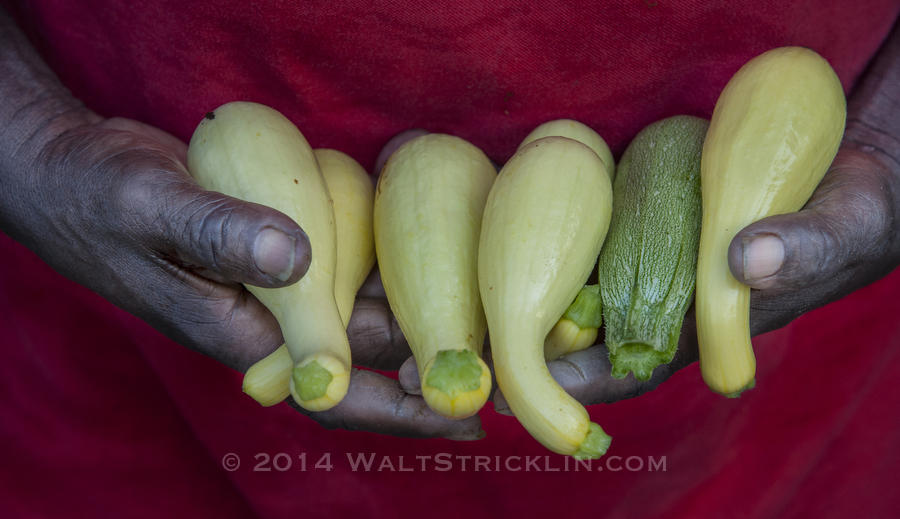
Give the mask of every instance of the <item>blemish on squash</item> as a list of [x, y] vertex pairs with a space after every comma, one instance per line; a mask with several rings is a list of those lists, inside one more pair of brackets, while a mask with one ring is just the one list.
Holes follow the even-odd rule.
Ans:
[[214, 111], [210, 111], [205, 114], [205, 119], [211, 120], [215, 119], [215, 113]]
[[294, 178], [296, 179], [293, 179], [293, 181], [295, 184], [299, 184], [299, 183], [298, 179]]

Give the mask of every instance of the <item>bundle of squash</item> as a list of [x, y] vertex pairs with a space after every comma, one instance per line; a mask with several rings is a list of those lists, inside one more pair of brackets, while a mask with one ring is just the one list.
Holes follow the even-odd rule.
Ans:
[[[275, 110], [254, 103], [232, 102], [207, 115], [196, 130], [189, 147], [189, 170], [202, 186], [279, 210], [294, 219], [308, 234], [313, 252], [308, 272], [297, 284], [277, 289], [246, 287], [274, 313], [286, 344], [247, 371], [243, 390], [263, 405], [274, 405], [289, 396], [312, 412], [335, 406], [347, 392], [351, 360], [346, 328], [356, 293], [377, 258], [389, 304], [415, 356], [424, 398], [434, 411], [452, 419], [477, 413], [491, 393], [492, 374], [481, 354], [488, 330], [495, 377], [514, 415], [534, 437], [553, 452], [591, 459], [604, 455], [612, 440], [551, 377], [545, 361], [593, 345], [603, 320], [613, 376], [649, 379], [654, 369], [673, 360], [687, 307], [695, 302], [702, 375], [711, 390], [733, 397], [754, 384], [755, 362], [749, 334], [749, 289], [734, 279], [728, 267], [728, 246], [739, 229], [766, 216], [800, 210], [820, 181], [837, 150], [843, 132], [846, 110], [842, 86], [826, 61], [811, 50], [789, 46], [764, 53], [742, 67], [721, 93], [710, 122], [691, 116], [675, 116], [647, 126], [629, 145], [616, 168], [605, 141], [587, 126], [567, 119], [545, 123], [529, 134], [498, 174], [486, 154], [461, 138], [440, 134], [423, 135], [403, 144], [388, 160], [374, 189], [363, 168], [349, 157], [333, 150], [312, 150], [295, 126]], [[585, 285], [596, 265], [598, 284]]]

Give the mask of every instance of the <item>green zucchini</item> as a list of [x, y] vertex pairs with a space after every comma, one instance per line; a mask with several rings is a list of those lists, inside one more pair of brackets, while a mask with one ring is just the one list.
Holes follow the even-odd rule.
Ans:
[[619, 164], [613, 191], [613, 213], [608, 236], [599, 258], [598, 271], [606, 331], [606, 343], [609, 351], [613, 377], [622, 378], [632, 371], [638, 380], [648, 380], [657, 366], [670, 362], [675, 354], [684, 316], [692, 300], [695, 283], [701, 219], [700, 169], [702, 146], [709, 121], [691, 116], [675, 116], [654, 123], [642, 130], [628, 146]]

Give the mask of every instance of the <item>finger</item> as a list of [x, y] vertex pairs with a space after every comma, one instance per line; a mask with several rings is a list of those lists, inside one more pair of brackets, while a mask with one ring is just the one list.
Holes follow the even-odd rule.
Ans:
[[371, 271], [357, 293], [357, 297], [380, 298], [385, 298], [386, 296], [377, 264]]
[[[569, 394], [584, 405], [591, 405], [599, 403], [610, 403], [638, 396], [657, 387], [680, 369], [696, 361], [699, 357], [696, 342], [696, 334], [693, 313], [689, 311], [682, 328], [678, 349], [671, 362], [655, 368], [650, 379], [646, 381], [636, 380], [632, 373], [621, 379], [612, 378], [608, 351], [605, 345], [597, 345], [581, 351], [566, 355], [548, 363], [548, 369], [552, 377]], [[509, 406], [502, 394], [502, 387], [495, 393], [493, 401], [496, 411], [502, 414], [510, 414]]]
[[300, 279], [308, 268], [311, 257], [309, 241], [302, 229], [289, 217], [273, 209], [202, 189], [183, 174], [176, 172], [165, 174], [151, 170], [148, 174], [134, 174], [124, 185], [121, 200], [132, 207], [138, 218], [150, 213], [149, 222], [144, 222], [154, 248], [181, 264], [215, 280], [242, 283], [263, 287], [276, 287], [288, 285]]
[[411, 129], [402, 132], [391, 138], [384, 146], [377, 157], [374, 172], [376, 176], [379, 175], [390, 156], [401, 146], [408, 141], [420, 136], [430, 133], [423, 129]]
[[[548, 368], [553, 378], [569, 394], [584, 405], [590, 405], [598, 403], [609, 403], [637, 396], [656, 387], [671, 374], [666, 367], [658, 367], [649, 381], [637, 381], [630, 372], [625, 378], [616, 379], [611, 376], [611, 366], [605, 345], [598, 345], [559, 358], [548, 363]], [[496, 412], [503, 414], [512, 414], [501, 388], [495, 392], [493, 401]]]
[[408, 394], [403, 391], [398, 382], [373, 372], [360, 370], [354, 370], [351, 376], [350, 386], [346, 396], [338, 405], [328, 411], [309, 413], [297, 408], [328, 429], [362, 430], [396, 436], [426, 438], [441, 437], [456, 440], [477, 440], [484, 436], [480, 419], [477, 415], [461, 420], [451, 420], [438, 415], [429, 408], [422, 397]]
[[354, 364], [376, 369], [395, 370], [411, 355], [410, 349], [398, 325], [391, 312], [386, 299], [360, 298], [356, 301], [347, 329], [348, 337], [350, 341]]
[[886, 178], [870, 170], [872, 162], [853, 152], [843, 152], [837, 159], [806, 207], [801, 212], [773, 216], [754, 223], [741, 230], [730, 243], [729, 262], [734, 277], [756, 289], [792, 289], [805, 288], [829, 281], [833, 284], [835, 276], [843, 276], [864, 258], [881, 253], [890, 243], [888, 236], [891, 213]]
[[401, 366], [398, 372], [398, 380], [402, 388], [409, 394], [420, 395], [422, 394], [421, 385], [418, 372], [417, 365], [413, 356], [409, 356]]
[[130, 228], [148, 230], [155, 249], [217, 281], [250, 284], [265, 287], [277, 287], [295, 282], [306, 273], [310, 259], [310, 248], [307, 236], [293, 220], [276, 210], [202, 189], [191, 180], [184, 166], [186, 147], [184, 143], [159, 129], [129, 119], [111, 118], [97, 125], [107, 131], [106, 138], [118, 142], [117, 146], [129, 150], [104, 161], [104, 167], [112, 171], [128, 173], [116, 175], [115, 191], [113, 198], [126, 218], [132, 219]]
[[[801, 212], [769, 217], [747, 226], [734, 237], [729, 248], [729, 265], [736, 279], [764, 293], [755, 294], [754, 308], [760, 308], [766, 315], [754, 316], [757, 334], [760, 325], [781, 325], [802, 313], [831, 301], [886, 274], [890, 264], [874, 266], [867, 258], [886, 257], [892, 244], [891, 227], [890, 172], [861, 152], [845, 150], [840, 153], [807, 205]], [[766, 300], [773, 301], [773, 308], [766, 308]]]
[[163, 259], [147, 256], [139, 262], [121, 261], [115, 271], [106, 273], [108, 278], [116, 279], [114, 286], [118, 288], [106, 294], [110, 300], [127, 311], [141, 318], [176, 342], [215, 359], [236, 370], [243, 372], [284, 343], [279, 325], [273, 315], [251, 294], [242, 285], [224, 285], [184, 270], [174, 264]]
[[514, 416], [501, 390], [498, 387], [494, 392], [492, 399], [493, 404], [495, 412], [508, 416]]

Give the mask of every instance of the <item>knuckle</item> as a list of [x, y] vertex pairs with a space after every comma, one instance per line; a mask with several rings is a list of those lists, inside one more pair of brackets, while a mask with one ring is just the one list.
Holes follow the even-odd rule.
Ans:
[[397, 345], [398, 335], [402, 337], [386, 303], [382, 300], [375, 300], [367, 298], [359, 298], [356, 302], [347, 330], [354, 357], [360, 365], [378, 369], [396, 369], [409, 356], [409, 349], [401, 339], [400, 346]]
[[192, 195], [188, 197], [174, 195], [177, 200], [173, 201], [174, 209], [167, 216], [167, 224], [172, 227], [170, 235], [176, 240], [173, 245], [176, 253], [180, 258], [196, 261], [214, 269], [222, 266], [222, 251], [226, 251], [232, 244], [231, 233], [235, 225], [235, 213], [229, 199], [223, 195], [212, 192], [207, 192], [199, 196]]
[[566, 357], [562, 357], [548, 364], [551, 374], [560, 386], [576, 400], [589, 403], [596, 398], [592, 394], [596, 388], [595, 382], [582, 367], [582, 366]]
[[792, 229], [785, 238], [794, 245], [788, 248], [784, 266], [779, 276], [780, 287], [752, 293], [751, 301], [752, 317], [751, 322], [753, 334], [780, 328], [803, 314], [838, 298], [884, 274], [897, 254], [891, 249], [897, 246], [893, 184], [894, 180], [888, 170], [857, 161], [845, 161], [829, 172], [802, 214], [806, 221]]
[[852, 163], [848, 166], [831, 171], [825, 188], [826, 194], [815, 209], [825, 216], [830, 224], [829, 229], [834, 237], [834, 245], [844, 247], [848, 252], [848, 260], [881, 248], [892, 228], [894, 220], [894, 213], [892, 187], [894, 180], [891, 174], [887, 169], [869, 164], [863, 165]]
[[857, 192], [844, 194], [837, 213], [814, 210], [808, 217], [809, 223], [789, 238], [795, 246], [789, 249], [780, 277], [789, 283], [786, 288], [794, 289], [809, 287], [841, 276], [846, 272], [881, 256], [890, 242], [889, 238], [890, 226], [884, 200], [870, 193]]
[[561, 357], [554, 363], [553, 376], [560, 382], [566, 386], [572, 387], [572, 389], [578, 389], [588, 381], [588, 377], [580, 365], [577, 364], [567, 357]]
[[392, 418], [401, 420], [410, 417], [409, 406], [409, 401], [410, 395], [404, 392], [399, 392], [391, 396], [389, 410], [389, 414]]
[[[158, 224], [163, 217], [164, 211], [172, 203], [169, 187], [174, 180], [166, 175], [160, 175], [158, 168], [131, 167], [126, 171], [119, 169], [119, 174], [114, 176], [110, 170], [106, 178], [110, 181], [110, 199], [117, 213], [127, 220], [129, 225], [135, 225], [142, 228]], [[120, 159], [135, 164], [127, 155], [119, 155]], [[108, 165], [111, 171], [117, 166]]]

